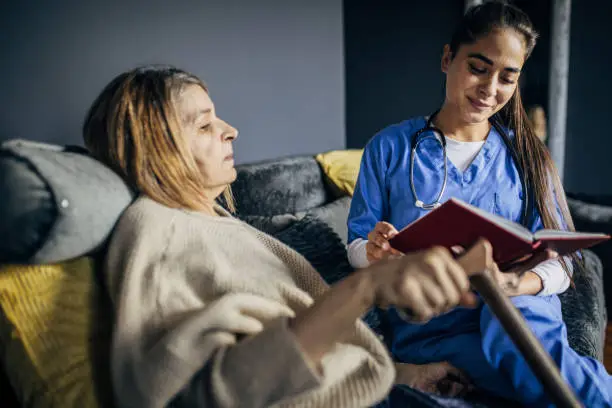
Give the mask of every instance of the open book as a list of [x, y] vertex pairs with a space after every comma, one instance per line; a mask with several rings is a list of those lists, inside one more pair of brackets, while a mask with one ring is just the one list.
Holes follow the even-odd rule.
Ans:
[[524, 256], [546, 248], [554, 250], [562, 256], [594, 245], [611, 238], [608, 234], [596, 233], [585, 233], [545, 229], [532, 233], [521, 225], [485, 211], [455, 198], [451, 198], [439, 207], [405, 227], [394, 237], [389, 241], [392, 247], [404, 253], [436, 246], [443, 246], [449, 248], [456, 245], [469, 247], [480, 238], [485, 238], [492, 244], [495, 261], [500, 265], [509, 263]]

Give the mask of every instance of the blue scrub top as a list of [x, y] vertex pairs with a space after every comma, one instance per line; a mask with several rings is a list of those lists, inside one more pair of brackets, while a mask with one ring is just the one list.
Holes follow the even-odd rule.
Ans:
[[[410, 185], [410, 159], [412, 138], [417, 131], [426, 126], [426, 117], [417, 117], [385, 128], [371, 139], [365, 148], [348, 218], [348, 243], [358, 238], [365, 239], [378, 221], [388, 221], [399, 230], [429, 212], [415, 206], [415, 200]], [[463, 173], [448, 160], [448, 177], [446, 189], [440, 201], [444, 202], [454, 197], [515, 222], [521, 223], [523, 199], [523, 188], [518, 170], [501, 135], [492, 127], [484, 145], [468, 168]], [[441, 144], [432, 137], [427, 137], [419, 144], [414, 164], [414, 184], [419, 199], [426, 203], [433, 202], [440, 192], [444, 177], [444, 160]], [[530, 228], [533, 232], [542, 228], [542, 222], [533, 205], [534, 211]]]

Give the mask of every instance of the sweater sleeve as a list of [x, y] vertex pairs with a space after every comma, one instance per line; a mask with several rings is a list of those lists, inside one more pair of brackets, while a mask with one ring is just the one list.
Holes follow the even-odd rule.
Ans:
[[[173, 405], [207, 407], [265, 407], [316, 387], [321, 383], [300, 349], [299, 345], [283, 319], [268, 322], [260, 321], [265, 329], [253, 336], [242, 336], [240, 315], [244, 313], [244, 302], [234, 301], [241, 296], [254, 296], [247, 293], [236, 292], [221, 294], [211, 289], [207, 298], [194, 295], [193, 285], [213, 285], [215, 271], [210, 269], [212, 264], [201, 251], [193, 251], [188, 242], [172, 242], [185, 235], [183, 230], [161, 217], [138, 219], [129, 216], [120, 222], [109, 249], [106, 268], [109, 275], [109, 286], [116, 313], [111, 356], [111, 372], [118, 407], [166, 407], [174, 400]], [[248, 316], [256, 318], [257, 312]]]
[[273, 326], [257, 335], [246, 339], [233, 346], [219, 348], [203, 368], [196, 373], [187, 386], [177, 396], [172, 404], [172, 408], [207, 407], [266, 407], [286, 398], [308, 391], [319, 384], [319, 380], [308, 365], [293, 335], [286, 327], [286, 321], [282, 320]]

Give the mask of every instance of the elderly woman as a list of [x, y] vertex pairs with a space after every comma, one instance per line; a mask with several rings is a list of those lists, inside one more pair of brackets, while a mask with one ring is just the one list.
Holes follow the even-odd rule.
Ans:
[[238, 220], [216, 202], [222, 194], [232, 208], [229, 186], [236, 177], [232, 146], [238, 131], [219, 118], [204, 83], [189, 73], [170, 67], [144, 67], [121, 74], [108, 84], [90, 108], [84, 126], [84, 142], [95, 157], [116, 171], [140, 196], [123, 215], [114, 232], [105, 263], [105, 275], [116, 314], [111, 363], [113, 383], [119, 407], [257, 407], [272, 406], [347, 407], [370, 406], [384, 399], [395, 381], [426, 388], [454, 370], [446, 363], [418, 366], [406, 364], [396, 368], [383, 344], [359, 319], [372, 305], [390, 305], [410, 309], [416, 319], [426, 320], [459, 304], [471, 306], [475, 301], [464, 269], [445, 250], [433, 249], [382, 262], [358, 271], [330, 288], [304, 258], [284, 244]]

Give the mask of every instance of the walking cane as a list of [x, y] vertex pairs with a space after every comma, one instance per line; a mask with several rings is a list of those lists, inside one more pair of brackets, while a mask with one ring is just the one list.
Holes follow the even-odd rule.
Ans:
[[488, 243], [481, 241], [460, 257], [458, 261], [468, 274], [473, 288], [477, 291], [494, 314], [499, 320], [502, 326], [543, 386], [547, 394], [556, 406], [562, 408], [569, 408], [582, 407], [576, 396], [562, 377], [555, 363], [551, 357], [544, 349], [526, 323], [524, 318], [503, 292], [499, 285], [492, 275], [488, 266], [493, 262], [492, 249]]

